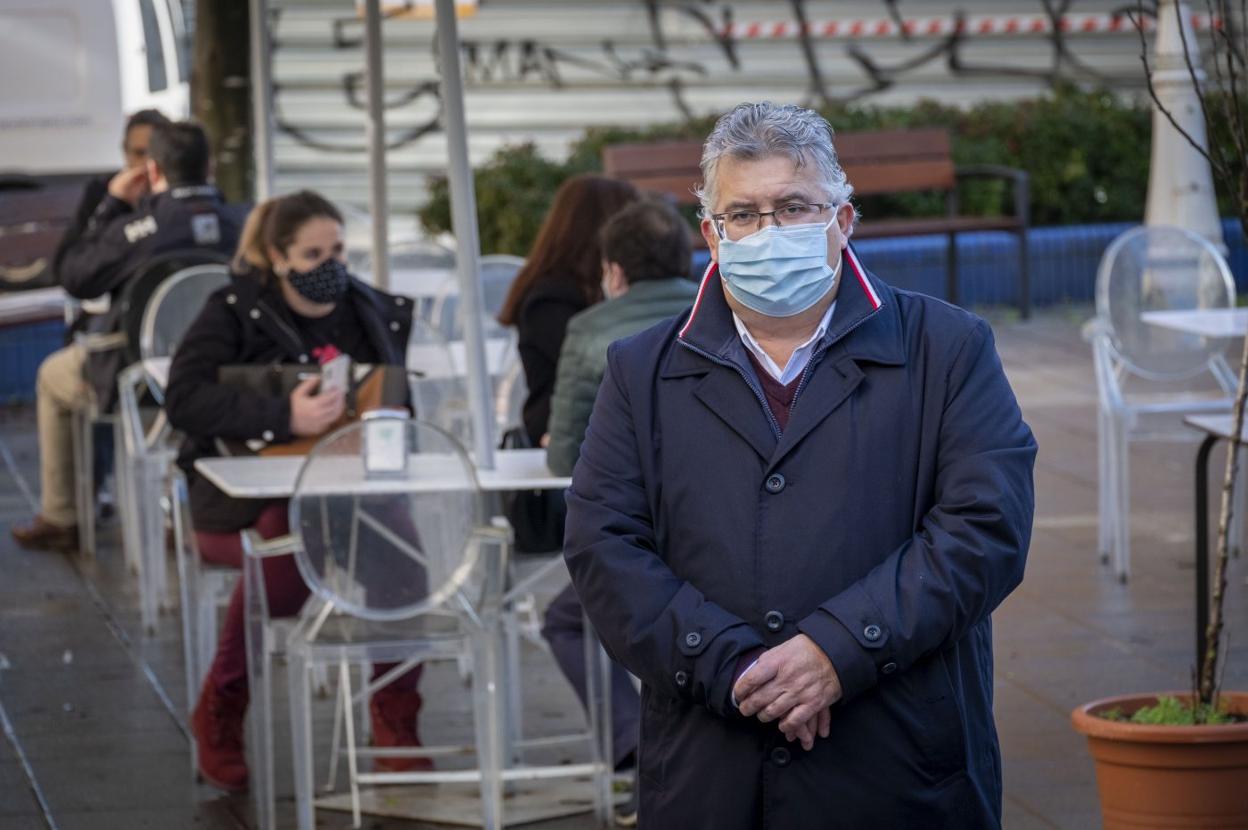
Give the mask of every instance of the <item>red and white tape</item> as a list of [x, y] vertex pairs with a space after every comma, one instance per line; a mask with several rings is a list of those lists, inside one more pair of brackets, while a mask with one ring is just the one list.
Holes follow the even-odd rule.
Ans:
[[[1051, 34], [1054, 29], [1054, 20], [1046, 15], [997, 16], [973, 15], [959, 20], [951, 16], [906, 18], [899, 22], [892, 19], [857, 19], [807, 22], [806, 28], [810, 36], [819, 39], [851, 39], [895, 37], [902, 34], [913, 37], [945, 37], [960, 31], [965, 36], [1010, 36]], [[1135, 24], [1128, 15], [1088, 14], [1067, 14], [1058, 19], [1057, 26], [1064, 34], [1101, 34], [1135, 33]], [[722, 30], [721, 35], [740, 40], [770, 40], [795, 38], [802, 32], [802, 26], [794, 21], [735, 23]], [[1206, 14], [1192, 14], [1191, 22], [1195, 31], [1206, 31], [1214, 25], [1214, 18]], [[1144, 27], [1147, 32], [1156, 27], [1153, 18], [1144, 18]]]

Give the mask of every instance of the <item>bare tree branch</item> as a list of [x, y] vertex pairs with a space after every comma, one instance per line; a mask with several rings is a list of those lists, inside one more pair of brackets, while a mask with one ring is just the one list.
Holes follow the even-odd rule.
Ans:
[[1166, 118], [1176, 131], [1180, 133], [1196, 151], [1202, 155], [1220, 177], [1229, 175], [1229, 171], [1225, 170], [1221, 164], [1211, 157], [1210, 153], [1181, 126], [1167, 107], [1161, 102], [1153, 82], [1152, 71], [1147, 58], [1147, 40], [1145, 36], [1143, 24], [1144, 13], [1141, 1], [1138, 8], [1138, 16], [1132, 15], [1131, 19], [1135, 26], [1139, 35], [1141, 46], [1141, 60], [1143, 64], [1146, 84], [1151, 100], [1157, 108]]
[[[1211, 119], [1205, 98], [1205, 92], [1200, 83], [1200, 71], [1193, 62], [1191, 46], [1188, 41], [1186, 31], [1188, 22], [1183, 19], [1183, 4], [1176, 1], [1173, 5], [1181, 43], [1185, 65], [1194, 88], [1206, 128], [1206, 148], [1218, 157], [1220, 167], [1230, 170], [1220, 144], [1208, 140], [1215, 122]], [[1216, 65], [1216, 47], [1214, 53]], [[1193, 140], [1188, 136], [1188, 142]]]

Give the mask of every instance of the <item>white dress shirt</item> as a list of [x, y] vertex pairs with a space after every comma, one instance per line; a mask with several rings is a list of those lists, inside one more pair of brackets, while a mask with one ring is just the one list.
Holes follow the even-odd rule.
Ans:
[[783, 369], [764, 351], [734, 311], [733, 320], [742, 342], [769, 374], [782, 385], [786, 386], [799, 376], [806, 366], [817, 344], [827, 331], [837, 302], [833, 301], [823, 316], [819, 325], [811, 337], [795, 349]]

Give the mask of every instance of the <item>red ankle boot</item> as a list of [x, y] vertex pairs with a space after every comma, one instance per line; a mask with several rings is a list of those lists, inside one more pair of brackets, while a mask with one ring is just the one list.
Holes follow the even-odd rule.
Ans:
[[[417, 718], [422, 702], [419, 693], [384, 687], [373, 695], [370, 701], [370, 711], [374, 748], [421, 747], [417, 727]], [[430, 758], [374, 758], [374, 769], [379, 772], [398, 772], [433, 771], [433, 764]]]
[[191, 729], [195, 739], [199, 772], [208, 783], [228, 791], [246, 790], [248, 783], [248, 773], [244, 752], [243, 735], [248, 696], [247, 690], [238, 691], [222, 690], [209, 679], [205, 683], [191, 720]]

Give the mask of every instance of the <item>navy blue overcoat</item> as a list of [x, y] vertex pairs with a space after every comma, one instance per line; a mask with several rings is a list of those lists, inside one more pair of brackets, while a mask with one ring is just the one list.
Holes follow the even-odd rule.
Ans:
[[[891, 288], [866, 271], [848, 251], [835, 313], [807, 368], [783, 434], [776, 425], [736, 331], [713, 265], [689, 314], [614, 344], [569, 492], [565, 555], [576, 588], [609, 653], [642, 679], [641, 824], [647, 830], [670, 828], [984, 828], [1000, 826], [1002, 775], [992, 708], [991, 612], [1022, 579], [1032, 520], [1035, 442], [1003, 372], [989, 326], [974, 315], [935, 299]], [[748, 650], [776, 645], [802, 632], [828, 654], [844, 686], [844, 698], [833, 707], [831, 735], [808, 752], [785, 741], [776, 726], [741, 717], [729, 699], [735, 663]]]

